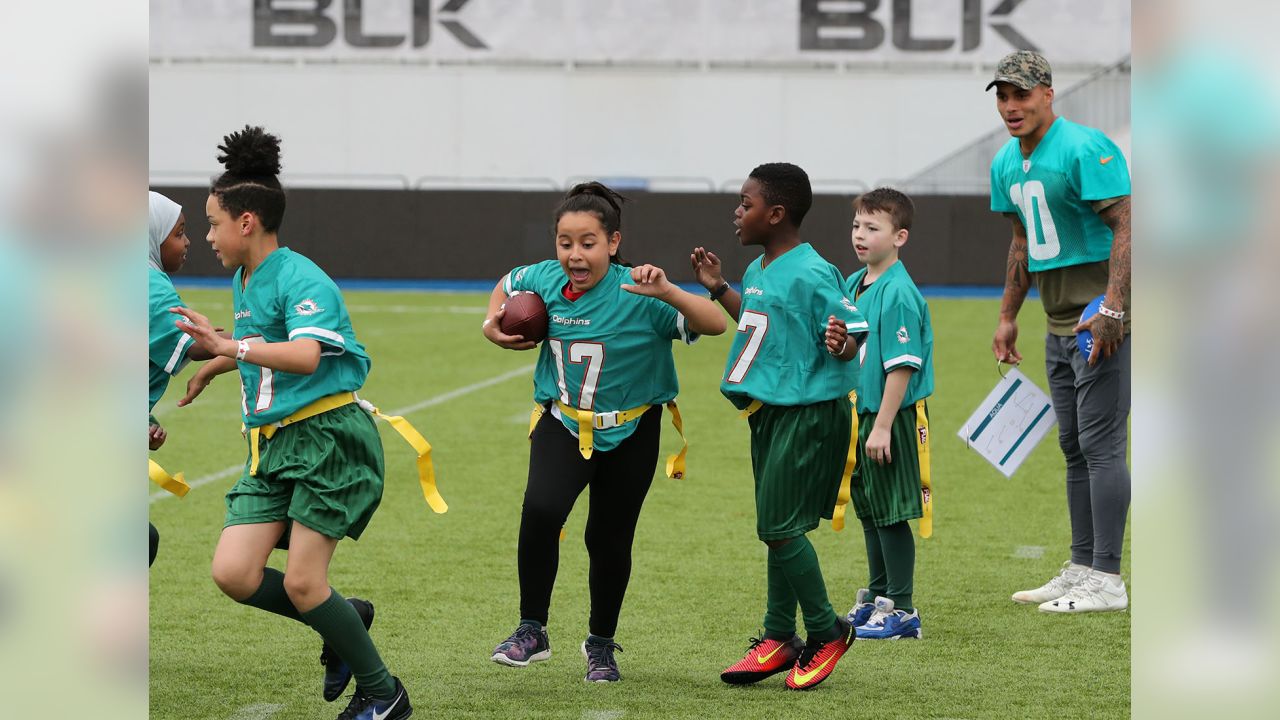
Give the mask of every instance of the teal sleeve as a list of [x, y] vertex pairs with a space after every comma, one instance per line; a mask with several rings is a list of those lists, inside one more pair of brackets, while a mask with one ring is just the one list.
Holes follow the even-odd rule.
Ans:
[[655, 332], [658, 336], [671, 340], [678, 340], [691, 345], [700, 336], [688, 329], [686, 318], [675, 307], [655, 298], [645, 298], [645, 311], [651, 321]]
[[1093, 142], [1080, 145], [1072, 163], [1071, 179], [1077, 190], [1081, 199], [1087, 202], [1131, 195], [1131, 190], [1129, 170], [1124, 155], [1112, 141], [1100, 134]]
[[999, 153], [993, 160], [990, 172], [991, 211], [1002, 213], [1012, 213], [1018, 210], [1010, 198], [1008, 188], [1002, 176], [1003, 157], [1005, 153]]
[[881, 357], [880, 361], [883, 371], [887, 373], [899, 367], [910, 367], [919, 370], [923, 363], [923, 341], [924, 330], [922, 318], [918, 308], [905, 297], [898, 296], [886, 299], [877, 330]]
[[819, 322], [818, 337], [820, 341], [824, 338], [829, 317], [833, 316], [845, 322], [849, 334], [855, 337], [866, 335], [869, 323], [849, 297], [846, 287], [846, 281], [833, 266], [829, 266], [829, 272], [822, 272], [815, 285], [815, 300], [818, 306], [816, 312]]
[[515, 292], [529, 289], [524, 282], [532, 266], [518, 266], [510, 271], [504, 278], [503, 290], [508, 296]]
[[316, 277], [301, 276], [286, 284], [283, 302], [288, 340], [307, 338], [317, 340], [328, 348], [321, 351], [323, 355], [340, 355], [346, 351], [348, 342], [354, 342], [354, 338], [348, 338], [345, 304], [339, 289], [327, 276]]
[[157, 280], [154, 276], [149, 286], [150, 319], [149, 324], [149, 355], [151, 364], [170, 375], [176, 375], [187, 363], [187, 353], [192, 341], [191, 337], [176, 327], [176, 321], [181, 317], [168, 311], [170, 307], [185, 306], [170, 282]]

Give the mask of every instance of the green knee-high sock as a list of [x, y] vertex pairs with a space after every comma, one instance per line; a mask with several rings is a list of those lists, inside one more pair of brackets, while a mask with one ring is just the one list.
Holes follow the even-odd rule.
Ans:
[[332, 649], [347, 663], [356, 679], [358, 688], [372, 696], [382, 699], [391, 698], [395, 693], [395, 683], [379, 655], [357, 612], [338, 592], [332, 591], [329, 597], [317, 607], [301, 614], [303, 620], [320, 634]]
[[832, 640], [840, 635], [836, 617], [829, 600], [815, 549], [805, 536], [800, 536], [778, 548], [770, 548], [771, 555], [776, 556], [797, 599], [802, 612], [808, 638], [812, 640]]
[[911, 613], [914, 609], [912, 596], [915, 556], [915, 544], [913, 534], [908, 522], [904, 521], [891, 525], [878, 528], [878, 532], [888, 579], [885, 596], [893, 601], [896, 609], [901, 609]]
[[795, 636], [796, 620], [797, 596], [786, 576], [785, 572], [775, 550], [770, 548], [768, 554], [767, 585], [767, 608], [764, 620], [765, 638], [783, 641], [788, 640]]
[[284, 588], [284, 574], [273, 568], [268, 567], [264, 569], [262, 582], [256, 591], [249, 597], [238, 602], [301, 622], [303, 620], [297, 608], [293, 605]]
[[880, 541], [879, 530], [870, 519], [862, 519], [869, 573], [868, 589], [870, 594], [866, 602], [874, 602], [875, 597], [887, 595], [887, 574], [882, 546]]

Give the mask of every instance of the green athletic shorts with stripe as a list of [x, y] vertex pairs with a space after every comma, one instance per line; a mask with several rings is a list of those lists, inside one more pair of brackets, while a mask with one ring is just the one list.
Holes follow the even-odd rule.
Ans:
[[779, 406], [763, 405], [748, 418], [751, 431], [751, 455], [754, 474], [758, 537], [763, 541], [783, 540], [798, 537], [816, 528], [822, 518], [831, 519], [850, 444], [852, 409], [847, 396], [831, 400], [802, 406]]
[[331, 538], [340, 539], [345, 536], [358, 539], [381, 501], [384, 481], [384, 460], [382, 444], [373, 417], [357, 404], [352, 403], [278, 429], [270, 439], [261, 438], [259, 466], [256, 475], [250, 476], [248, 460], [240, 479], [226, 496], [227, 513], [224, 527], [241, 524], [264, 523], [290, 519]]
[[851, 482], [851, 496], [858, 520], [870, 519], [875, 526], [883, 527], [923, 516], [919, 453], [917, 439], [917, 418], [916, 405], [901, 409], [896, 415], [891, 428], [890, 463], [883, 465], [868, 461], [865, 454], [866, 442], [875, 422], [875, 413], [859, 413], [859, 421], [857, 466]]

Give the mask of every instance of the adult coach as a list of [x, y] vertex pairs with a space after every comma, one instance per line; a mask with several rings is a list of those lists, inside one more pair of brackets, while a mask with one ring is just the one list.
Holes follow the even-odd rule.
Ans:
[[[1130, 477], [1127, 466], [1127, 420], [1130, 406], [1131, 364], [1128, 321], [1130, 282], [1130, 181], [1125, 157], [1102, 132], [1056, 116], [1052, 105], [1054, 94], [1050, 64], [1037, 52], [1019, 51], [1002, 58], [987, 89], [996, 88], [996, 107], [1012, 138], [996, 155], [991, 165], [991, 209], [1010, 218], [1013, 228], [1002, 305], [992, 347], [998, 361], [1018, 363], [1016, 318], [1034, 277], [1047, 318], [1046, 369], [1066, 463], [1067, 501], [1071, 526], [1071, 558], [1060, 573], [1040, 588], [1013, 593], [1014, 602], [1039, 605], [1040, 611], [1066, 613], [1124, 610], [1129, 602], [1119, 571], [1130, 492]], [[1096, 340], [1088, 358], [1077, 350], [1074, 333], [1088, 328]], [[1098, 295], [1106, 295], [1098, 314], [1079, 322], [1084, 307]]]

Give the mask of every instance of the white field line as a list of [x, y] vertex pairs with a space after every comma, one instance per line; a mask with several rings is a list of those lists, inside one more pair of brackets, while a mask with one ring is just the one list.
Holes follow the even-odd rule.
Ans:
[[276, 714], [285, 707], [281, 704], [261, 703], [250, 705], [242, 708], [232, 715], [229, 720], [265, 720]]
[[[531, 374], [535, 365], [528, 365], [433, 397], [405, 407], [387, 412], [384, 414], [402, 416], [455, 399], [523, 375]], [[243, 470], [245, 463], [241, 462], [213, 473], [194, 479], [187, 484], [193, 489], [238, 474]], [[159, 500], [173, 496], [166, 491], [160, 490], [151, 494], [148, 502], [153, 503]]]

